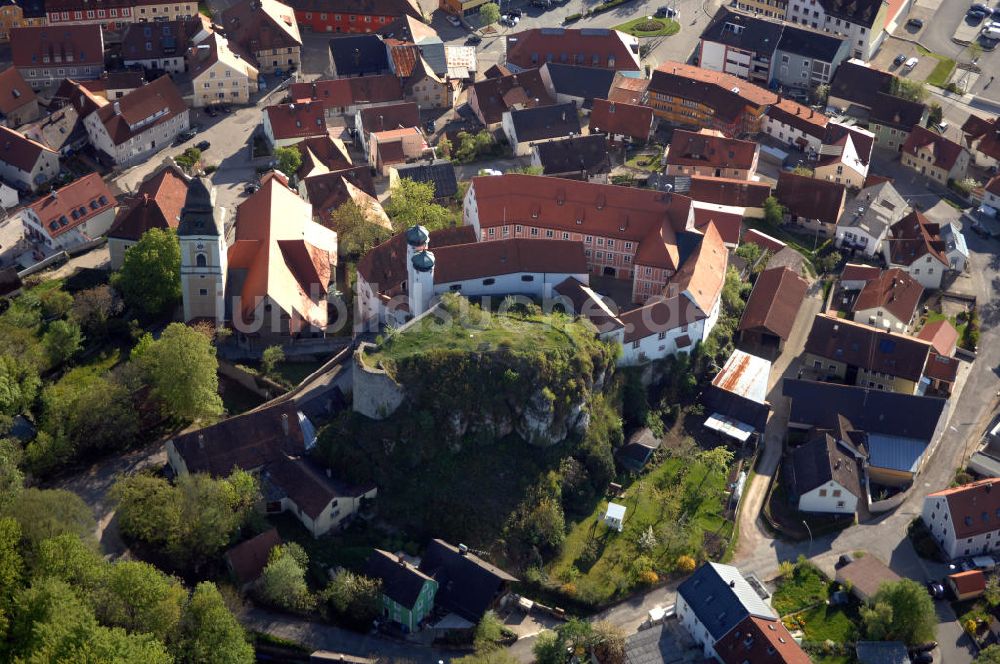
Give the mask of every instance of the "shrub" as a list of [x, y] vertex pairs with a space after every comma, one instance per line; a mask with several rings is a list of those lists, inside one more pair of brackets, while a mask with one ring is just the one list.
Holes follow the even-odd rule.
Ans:
[[696, 565], [694, 558], [688, 555], [682, 555], [677, 558], [676, 563], [678, 571], [687, 574], [694, 572]]
[[645, 570], [640, 576], [640, 580], [644, 583], [648, 585], [656, 584], [659, 580], [659, 576], [655, 571], [651, 570]]
[[580, 19], [582, 15], [581, 13], [575, 13], [569, 15], [565, 17], [563, 23], [566, 24], [574, 22]]

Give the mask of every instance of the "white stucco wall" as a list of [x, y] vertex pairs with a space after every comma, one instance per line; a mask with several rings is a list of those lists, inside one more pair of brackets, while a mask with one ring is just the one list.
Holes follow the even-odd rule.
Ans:
[[800, 496], [798, 507], [799, 511], [844, 514], [852, 514], [856, 512], [858, 498], [837, 482], [831, 480], [821, 487], [816, 487], [811, 491]]

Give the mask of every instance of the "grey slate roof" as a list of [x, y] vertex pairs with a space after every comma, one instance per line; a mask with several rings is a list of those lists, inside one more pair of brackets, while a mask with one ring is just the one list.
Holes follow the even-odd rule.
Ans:
[[575, 174], [585, 170], [590, 175], [609, 173], [611, 168], [606, 136], [601, 134], [579, 136], [535, 145], [544, 175]]
[[775, 617], [773, 612], [770, 608], [734, 566], [710, 562], [704, 564], [679, 586], [677, 592], [687, 603], [697, 618], [705, 627], [716, 642], [748, 615], [771, 619]]
[[454, 167], [448, 159], [438, 159], [429, 163], [425, 161], [395, 166], [400, 178], [407, 178], [419, 182], [431, 182], [434, 186], [434, 196], [439, 199], [451, 197], [457, 193], [458, 185]]
[[183, 207], [181, 211], [177, 234], [182, 237], [187, 236], [202, 236], [221, 235], [224, 231], [224, 221], [221, 214], [214, 207], [213, 185], [207, 177], [201, 176], [191, 180]]
[[335, 37], [330, 40], [330, 49], [333, 59], [337, 78], [342, 78], [372, 74], [384, 74], [390, 71], [387, 51], [381, 38], [374, 34], [362, 34], [358, 35], [347, 35]]
[[859, 641], [856, 645], [856, 653], [859, 664], [909, 664], [908, 649], [904, 643], [897, 641], [878, 642], [874, 641]]
[[812, 59], [816, 59], [826, 62], [832, 62], [836, 57], [845, 39], [833, 35], [804, 29], [790, 25], [785, 25], [778, 42], [777, 49], [784, 52]]
[[591, 100], [595, 98], [606, 98], [611, 88], [616, 73], [613, 69], [589, 67], [551, 62], [543, 66], [547, 71], [552, 83], [554, 93]]
[[673, 664], [694, 663], [703, 661], [700, 650], [695, 650], [685, 647], [681, 640], [670, 624], [660, 624], [638, 632], [627, 637], [625, 643], [625, 661], [629, 664]]
[[401, 562], [392, 554], [383, 550], [375, 549], [370, 556], [366, 564], [365, 571], [366, 576], [382, 580], [382, 591], [385, 595], [398, 604], [412, 610], [425, 584], [434, 582], [431, 578], [406, 562]]
[[838, 222], [838, 226], [855, 228], [859, 228], [875, 239], [884, 236], [890, 226], [905, 216], [908, 206], [905, 199], [897, 192], [890, 182], [883, 182], [861, 190], [850, 204], [845, 206], [845, 210]]
[[732, 12], [724, 7], [718, 11], [710, 24], [701, 34], [701, 40], [725, 44], [732, 47], [763, 54], [772, 55], [783, 30], [781, 23]]
[[581, 128], [575, 103], [562, 104], [509, 111], [518, 142], [528, 142], [536, 140], [553, 138], [581, 134]]
[[815, 489], [832, 480], [837, 482], [856, 497], [863, 497], [860, 481], [860, 469], [853, 455], [840, 447], [835, 436], [828, 432], [817, 432], [808, 442], [792, 449], [782, 471], [788, 476], [793, 494], [799, 496]]
[[508, 583], [517, 582], [514, 577], [469, 552], [462, 554], [459, 549], [439, 539], [435, 539], [428, 545], [418, 569], [439, 583], [435, 604], [466, 619], [477, 623]]
[[824, 428], [833, 428], [838, 425], [837, 418], [842, 415], [851, 422], [855, 430], [922, 440], [931, 440], [946, 405], [945, 399], [912, 395], [837, 384], [785, 378], [783, 382], [783, 395], [791, 399], [790, 422]]

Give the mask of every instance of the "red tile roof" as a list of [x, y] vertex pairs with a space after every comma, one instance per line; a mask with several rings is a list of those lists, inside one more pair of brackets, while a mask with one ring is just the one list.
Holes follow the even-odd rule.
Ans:
[[184, 204], [188, 189], [188, 180], [180, 170], [173, 166], [165, 166], [151, 178], [142, 183], [133, 197], [125, 203], [119, 211], [111, 228], [108, 232], [108, 237], [136, 241], [147, 231], [153, 228], [177, 228], [181, 210]]
[[651, 131], [653, 116], [652, 108], [636, 104], [616, 102], [603, 99], [594, 99], [590, 117], [590, 133], [604, 133], [627, 136], [642, 141], [647, 140]]
[[659, 66], [653, 73], [648, 86], [649, 92], [698, 102], [714, 109], [717, 116], [727, 121], [737, 118], [747, 105], [761, 109], [777, 101], [778, 95], [730, 74], [712, 71], [698, 67], [677, 62], [668, 62]]
[[927, 255], [934, 257], [945, 266], [949, 267], [950, 263], [945, 253], [945, 243], [940, 237], [938, 224], [930, 222], [921, 212], [913, 210], [905, 217], [890, 227], [888, 240], [890, 259], [892, 264], [908, 266]]
[[410, 77], [417, 62], [421, 56], [419, 47], [415, 44], [409, 43], [394, 39], [386, 39], [385, 42], [392, 62], [394, 67], [395, 75], [400, 78]]
[[367, 134], [376, 131], [385, 131], [400, 128], [419, 126], [420, 122], [419, 109], [416, 103], [412, 102], [401, 103], [362, 109], [359, 113], [361, 120], [361, 127], [357, 128], [360, 132], [362, 130]]
[[31, 172], [43, 152], [54, 154], [52, 150], [14, 130], [0, 126], [0, 161], [5, 162], [27, 173]]
[[724, 664], [809, 664], [811, 660], [794, 639], [780, 620], [767, 619], [754, 616], [747, 616], [715, 644], [715, 650]]
[[757, 143], [729, 138], [706, 131], [695, 132], [679, 129], [675, 129], [666, 159], [667, 165], [694, 166], [706, 166], [712, 168], [725, 168], [749, 170], [753, 166], [757, 150]]
[[920, 283], [903, 270], [896, 268], [884, 271], [879, 277], [866, 282], [855, 301], [853, 309], [854, 313], [870, 309], [881, 308], [889, 312], [897, 319], [905, 324], [911, 320], [918, 306], [924, 290]]
[[971, 570], [949, 575], [948, 578], [953, 584], [956, 591], [959, 595], [966, 595], [972, 593], [982, 593], [986, 587], [986, 578], [983, 572], [979, 570]]
[[743, 236], [744, 243], [754, 244], [765, 250], [776, 252], [787, 246], [785, 243], [773, 237], [755, 229], [749, 229]]
[[[399, 233], [368, 252], [359, 261], [357, 267], [358, 275], [364, 279], [376, 293], [390, 297], [402, 292], [402, 285], [408, 277], [406, 233]], [[474, 229], [470, 226], [460, 226], [430, 232], [429, 248], [433, 252], [452, 245], [472, 243], [477, 241]]]
[[608, 94], [608, 100], [617, 103], [623, 103], [635, 105], [641, 105], [650, 80], [642, 76], [632, 76], [617, 72], [613, 81], [612, 86]]
[[824, 138], [829, 119], [823, 114], [787, 98], [780, 98], [768, 108], [767, 115], [773, 119], [803, 132], [820, 140]]
[[702, 240], [695, 251], [688, 257], [673, 277], [668, 288], [687, 294], [706, 316], [711, 313], [720, 296], [724, 282], [728, 261], [728, 252], [715, 225], [710, 223], [704, 228]]
[[396, 17], [411, 16], [418, 19], [422, 19], [422, 13], [416, 0], [289, 0], [289, 4], [298, 12], [306, 12], [334, 14], [352, 14], [375, 16], [392, 16]]
[[295, 174], [301, 179], [307, 177], [315, 171], [335, 171], [353, 167], [350, 156], [343, 151], [347, 148], [340, 141], [336, 141], [329, 135], [308, 138], [294, 144], [302, 157], [302, 164]]
[[[187, 111], [188, 107], [169, 75], [165, 75], [132, 91], [100, 108], [97, 112], [98, 116], [115, 145], [120, 145], [153, 128], [168, 122], [178, 115]], [[152, 121], [147, 121], [157, 114], [161, 114]]]
[[[707, 314], [700, 309], [689, 298], [679, 294], [667, 297], [663, 296], [655, 296], [643, 306], [633, 309], [618, 316], [624, 327], [623, 343], [628, 343], [683, 326], [707, 318]], [[682, 346], [680, 338], [677, 345]]]
[[[638, 43], [636, 39], [616, 30], [600, 29], [537, 28], [506, 35], [506, 62], [523, 69], [540, 66], [550, 59], [554, 62], [614, 69], [618, 71], [640, 71], [638, 49], [634, 52], [629, 44]], [[563, 54], [569, 54], [568, 60], [563, 60]]]
[[301, 46], [302, 41], [293, 11], [290, 7], [275, 0], [241, 0], [225, 10], [220, 18], [223, 29], [230, 40], [238, 44], [252, 54], [279, 48], [283, 54], [287, 48], [297, 48]]
[[920, 125], [914, 125], [902, 147], [902, 152], [916, 157], [919, 149], [930, 149], [934, 157], [934, 165], [945, 170], [952, 170], [963, 151], [963, 147], [957, 143]]
[[366, 76], [328, 80], [320, 80], [309, 83], [295, 83], [291, 85], [289, 91], [291, 99], [298, 103], [310, 101], [320, 101], [327, 109], [347, 107], [360, 104], [378, 104], [395, 101], [403, 101], [403, 89], [400, 80], [394, 75], [386, 74], [384, 75]]
[[225, 553], [225, 557], [235, 576], [240, 586], [251, 583], [259, 577], [268, 563], [270, 553], [273, 548], [282, 544], [282, 540], [276, 529], [272, 528], [231, 548]]
[[558, 274], [588, 274], [588, 268], [582, 242], [565, 240], [547, 239], [529, 239], [520, 238], [455, 245], [434, 250], [435, 256], [434, 282], [440, 284], [486, 277], [492, 277], [523, 272]]
[[228, 250], [229, 270], [247, 270], [240, 292], [241, 310], [233, 313], [234, 318], [241, 315], [245, 321], [252, 316], [264, 297], [269, 298], [292, 317], [289, 323], [289, 333], [296, 333], [296, 325], [309, 324], [325, 329], [327, 322], [326, 293], [336, 265], [336, 240], [333, 232], [311, 221], [311, 208], [287, 186], [287, 180], [274, 173], [265, 176], [261, 188], [237, 207], [235, 240]]
[[956, 381], [959, 365], [959, 361], [954, 358], [939, 354], [933, 350], [929, 354], [925, 367], [924, 373], [928, 378], [952, 384]]
[[842, 184], [781, 171], [774, 195], [791, 215], [810, 220], [817, 220], [824, 223], [835, 225], [843, 209], [847, 188]]
[[481, 228], [520, 224], [568, 232], [598, 235], [638, 244], [633, 264], [677, 270], [680, 260], [675, 234], [686, 229], [692, 201], [685, 196], [611, 185], [518, 174], [509, 174], [502, 176], [474, 177], [472, 186], [476, 200]]
[[762, 182], [729, 178], [721, 178], [701, 176], [692, 176], [690, 189], [685, 193], [694, 200], [721, 205], [758, 208], [763, 207], [765, 199], [771, 195], [771, 188], [769, 184]]
[[696, 230], [703, 231], [711, 223], [715, 225], [725, 244], [734, 246], [739, 244], [743, 218], [740, 214], [731, 212], [724, 212], [704, 207], [694, 204], [694, 225]]
[[962, 127], [966, 141], [970, 148], [975, 141], [979, 141], [975, 148], [978, 152], [995, 159], [1000, 159], [1000, 118], [994, 117], [987, 120], [971, 114]]
[[29, 206], [51, 237], [56, 237], [115, 207], [118, 202], [98, 173], [91, 173], [43, 197], [33, 203]]
[[[32, 69], [65, 66], [69, 65], [74, 67], [97, 66], [102, 72], [104, 65], [103, 39], [101, 25], [61, 25], [44, 27], [24, 27], [12, 29], [10, 39], [14, 67]], [[55, 58], [61, 59], [61, 65]]]
[[797, 315], [806, 295], [808, 283], [790, 268], [784, 267], [765, 270], [759, 274], [749, 297], [738, 327], [738, 331], [751, 330], [758, 331], [762, 330], [786, 340], [789, 338]]
[[468, 94], [473, 95], [485, 123], [492, 124], [501, 122], [503, 113], [516, 103], [525, 108], [553, 105], [555, 101], [550, 95], [543, 82], [538, 67], [505, 76], [485, 79], [474, 83]]
[[0, 114], [9, 115], [25, 105], [37, 100], [34, 92], [21, 75], [16, 67], [8, 67], [0, 73]]
[[[875, 139], [874, 134], [831, 121], [827, 126], [821, 150], [816, 165], [823, 166], [843, 162], [843, 154], [849, 141], [851, 142], [862, 166], [867, 167], [871, 158], [874, 147]], [[839, 150], [830, 150], [831, 146], [836, 146]]]
[[990, 478], [928, 494], [927, 499], [940, 498], [946, 499], [950, 517], [955, 529], [956, 538], [960, 539], [973, 537], [1000, 529], [1000, 479]]
[[319, 102], [306, 102], [275, 105], [267, 107], [264, 111], [268, 118], [275, 140], [283, 140], [327, 135], [323, 104]]
[[847, 263], [844, 267], [840, 276], [840, 281], [867, 281], [878, 278], [881, 272], [880, 268], [876, 266], [865, 265], [861, 264]]
[[952, 356], [954, 352], [959, 336], [957, 331], [948, 320], [943, 319], [925, 324], [917, 335], [918, 338], [927, 341], [931, 343], [935, 351], [944, 356]]

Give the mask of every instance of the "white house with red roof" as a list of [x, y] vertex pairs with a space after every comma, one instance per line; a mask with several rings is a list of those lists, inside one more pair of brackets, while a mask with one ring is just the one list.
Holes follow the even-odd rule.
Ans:
[[97, 173], [91, 173], [39, 199], [22, 210], [20, 216], [28, 237], [43, 243], [47, 250], [66, 250], [99, 237], [107, 232], [114, 220], [117, 202], [115, 197]]
[[12, 129], [0, 126], [0, 179], [21, 191], [33, 191], [59, 174], [59, 157], [58, 153]]
[[921, 518], [945, 555], [951, 559], [990, 553], [1000, 550], [1000, 478], [990, 478], [929, 494], [924, 500]]
[[274, 105], [265, 108], [262, 121], [264, 134], [271, 148], [285, 147], [296, 143], [304, 139], [325, 136], [329, 133], [326, 126], [323, 102], [311, 101], [304, 103], [294, 103]]
[[118, 166], [125, 167], [144, 161], [160, 150], [171, 145], [178, 135], [190, 128], [189, 109], [169, 76], [165, 75], [132, 91], [120, 98], [106, 103], [85, 117], [83, 121], [91, 143], [98, 152]]

